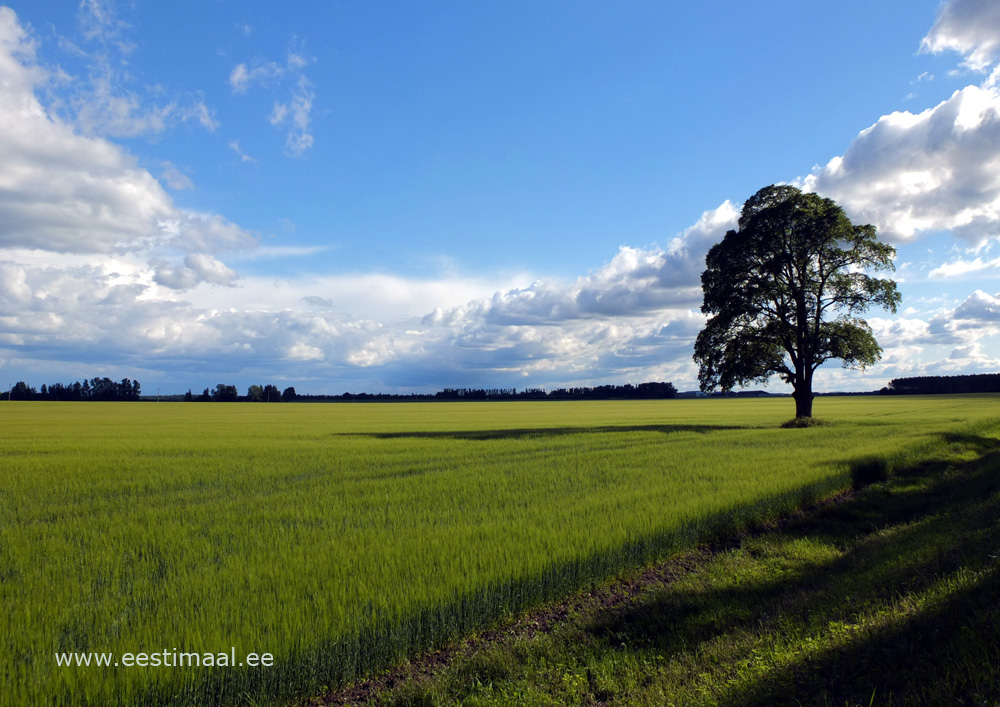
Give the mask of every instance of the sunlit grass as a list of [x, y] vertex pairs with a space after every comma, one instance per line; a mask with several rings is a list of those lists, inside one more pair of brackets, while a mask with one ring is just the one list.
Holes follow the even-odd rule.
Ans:
[[[0, 623], [0, 704], [173, 704], [240, 701], [244, 696], [290, 695], [348, 681], [458, 634], [628, 569], [851, 484], [851, 465], [862, 459], [885, 459], [890, 466], [944, 444], [942, 436], [994, 418], [997, 398], [988, 397], [821, 399], [815, 410], [829, 425], [799, 430], [779, 429], [789, 413], [788, 400], [332, 405], [17, 403], [0, 405], [0, 419], [7, 433], [0, 465], [0, 596], [7, 611]], [[55, 651], [228, 651], [273, 653], [276, 665], [261, 669], [56, 668]]]

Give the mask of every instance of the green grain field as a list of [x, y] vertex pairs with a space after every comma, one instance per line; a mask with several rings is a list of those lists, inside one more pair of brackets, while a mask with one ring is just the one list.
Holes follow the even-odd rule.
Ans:
[[[1000, 437], [1000, 398], [995, 396], [822, 398], [815, 411], [831, 424], [807, 429], [779, 429], [793, 411], [788, 399], [424, 404], [281, 404], [0, 403], [4, 437], [0, 468], [0, 705], [131, 705], [262, 704], [350, 682], [442, 642], [619, 573], [851, 485], [851, 471], [920, 458], [962, 431]], [[55, 653], [222, 652], [268, 653], [275, 657], [270, 667], [58, 667]]]

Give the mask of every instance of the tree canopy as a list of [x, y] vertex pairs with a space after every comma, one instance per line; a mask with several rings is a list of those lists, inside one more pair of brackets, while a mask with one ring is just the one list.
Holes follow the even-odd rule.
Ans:
[[793, 386], [797, 417], [812, 417], [812, 374], [827, 360], [840, 359], [845, 367], [862, 369], [879, 361], [882, 351], [866, 321], [859, 317], [873, 305], [895, 312], [901, 298], [894, 281], [867, 273], [893, 270], [894, 247], [878, 242], [874, 225], [855, 226], [835, 202], [790, 186], [769, 186], [757, 192], [743, 206], [737, 230], [731, 230], [708, 253], [702, 280], [704, 299], [701, 311], [711, 317], [696, 339], [695, 358], [700, 367], [699, 378], [702, 390], [727, 390], [754, 382], [766, 382], [774, 373]]

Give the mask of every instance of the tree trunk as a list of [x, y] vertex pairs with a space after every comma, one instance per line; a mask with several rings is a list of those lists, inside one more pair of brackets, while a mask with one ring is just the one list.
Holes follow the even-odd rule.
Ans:
[[794, 390], [793, 395], [796, 405], [796, 418], [805, 418], [812, 417], [813, 395], [811, 388], [811, 378], [797, 381]]
[[797, 391], [793, 394], [796, 404], [796, 418], [807, 418], [812, 417], [812, 396], [811, 391], [806, 391], [802, 394]]

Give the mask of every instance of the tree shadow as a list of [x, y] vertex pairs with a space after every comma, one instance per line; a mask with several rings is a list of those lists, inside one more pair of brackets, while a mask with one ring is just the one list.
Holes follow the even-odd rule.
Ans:
[[710, 434], [717, 431], [743, 429], [748, 429], [750, 426], [665, 424], [660, 425], [587, 426], [571, 427], [552, 427], [451, 431], [411, 431], [389, 432], [336, 433], [336, 436], [351, 436], [381, 439], [415, 438], [432, 439], [446, 439], [478, 441], [505, 439], [529, 439], [599, 433], [597, 434], [640, 432], [653, 432], [667, 435], [685, 432], [700, 434]]
[[[973, 435], [947, 434], [943, 440], [985, 455], [977, 461], [955, 464], [929, 462], [904, 470], [896, 484], [873, 487], [849, 500], [784, 522], [779, 529], [745, 536], [740, 547], [718, 553], [706, 579], [669, 583], [625, 608], [605, 610], [592, 620], [586, 630], [612, 650], [646, 655], [712, 654], [732, 667], [717, 703], [731, 705], [869, 704], [874, 695], [874, 704], [933, 704], [948, 698], [952, 704], [999, 704], [1000, 696], [1000, 513], [1000, 453], [997, 440]], [[817, 645], [841, 647], [783, 655], [774, 646], [788, 635], [817, 637]], [[767, 671], [746, 667], [754, 660], [774, 661]], [[734, 573], [746, 571], [746, 579], [734, 580]], [[761, 561], [755, 569], [748, 566], [750, 559]], [[932, 684], [942, 685], [937, 692], [927, 692]]]
[[742, 707], [817, 704], [846, 705], [1000, 705], [1000, 610], [996, 599], [1000, 594], [1000, 568], [995, 564], [990, 568], [983, 568], [978, 577], [953, 591], [927, 609], [873, 631], [863, 631], [844, 647], [826, 650], [733, 688], [720, 699], [720, 703]]

